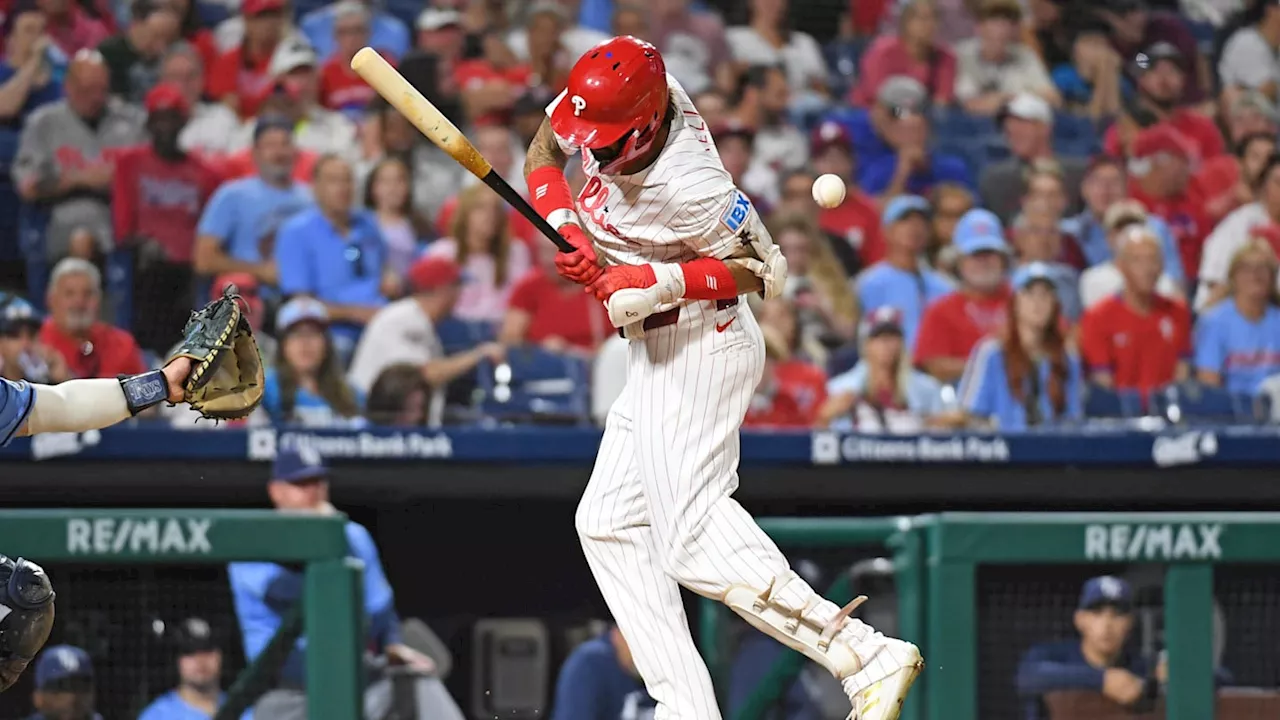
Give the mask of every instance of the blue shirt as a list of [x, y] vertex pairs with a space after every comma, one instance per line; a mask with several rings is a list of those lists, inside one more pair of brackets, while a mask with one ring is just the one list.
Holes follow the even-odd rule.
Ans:
[[30, 384], [24, 381], [11, 381], [0, 377], [0, 447], [8, 444], [25, 422], [35, 403], [35, 390]]
[[[387, 53], [398, 59], [410, 49], [410, 33], [405, 24], [395, 17], [387, 13], [374, 10], [371, 19], [369, 46]], [[335, 16], [332, 4], [305, 14], [300, 22], [300, 28], [319, 57], [324, 61], [336, 50], [334, 35]]]
[[884, 306], [892, 306], [902, 313], [906, 346], [908, 353], [913, 348], [921, 317], [928, 303], [954, 290], [952, 283], [939, 273], [922, 266], [918, 272], [914, 273], [897, 268], [882, 260], [864, 271], [857, 279], [856, 286], [859, 307], [867, 311]]
[[[325, 399], [307, 389], [300, 387], [296, 389], [291, 419], [286, 421], [277, 369], [273, 367], [265, 373], [262, 405], [274, 425], [292, 424], [315, 428], [352, 427], [366, 427], [367, 419], [358, 416], [347, 417], [337, 414]], [[358, 406], [363, 407], [364, 403], [363, 394], [353, 388]]]
[[[227, 566], [236, 614], [242, 634], [246, 658], [251, 662], [263, 651], [281, 623], [282, 615], [301, 597], [303, 589], [303, 574], [272, 563], [256, 562], [235, 562]], [[361, 525], [348, 521], [345, 529], [351, 556], [363, 561], [364, 605], [369, 624], [367, 634], [380, 650], [400, 642], [400, 622], [394, 607], [394, 593], [385, 575], [376, 546], [368, 531]], [[306, 635], [300, 637], [281, 671], [282, 681], [302, 686], [305, 676]]]
[[823, 120], [838, 123], [848, 132], [859, 166], [878, 161], [885, 157], [894, 157], [894, 152], [874, 130], [868, 111], [861, 108], [839, 108], [825, 115]]
[[642, 681], [621, 666], [609, 635], [605, 634], [583, 643], [571, 652], [561, 669], [556, 685], [551, 720], [652, 720], [656, 703], [649, 696]]
[[[913, 369], [908, 373], [903, 393], [906, 404], [906, 410], [912, 415], [924, 418], [939, 414], [946, 409], [942, 396], [942, 385], [938, 380], [927, 374]], [[831, 379], [827, 385], [827, 392], [829, 396], [849, 394], [864, 398], [869, 369], [865, 360], [860, 360], [853, 368]], [[833, 419], [830, 426], [833, 431], [851, 431], [855, 430], [853, 418], [845, 416]]]
[[[937, 185], [948, 182], [960, 184], [977, 193], [977, 186], [972, 173], [964, 159], [942, 152], [930, 151], [928, 155], [928, 167], [916, 171], [907, 179], [906, 192], [911, 194], [924, 195]], [[895, 152], [891, 151], [888, 155], [883, 155], [869, 162], [864, 160], [860, 161], [857, 173], [858, 183], [864, 192], [874, 195], [882, 194], [889, 186], [896, 171], [898, 159]]]
[[216, 190], [205, 209], [198, 224], [197, 235], [216, 237], [230, 257], [244, 262], [257, 263], [264, 260], [260, 250], [260, 240], [276, 231], [285, 220], [310, 204], [312, 195], [306, 186], [295, 183], [284, 189], [267, 184], [259, 177], [255, 176], [225, 183]]
[[[1069, 104], [1078, 105], [1087, 105], [1091, 100], [1093, 93], [1093, 87], [1079, 72], [1073, 64], [1065, 63], [1053, 68], [1050, 74], [1052, 80], [1062, 95], [1064, 101]], [[1131, 99], [1134, 93], [1134, 85], [1123, 72], [1120, 76], [1122, 99], [1127, 100]]]
[[1247, 319], [1240, 314], [1234, 301], [1229, 298], [1201, 314], [1195, 332], [1194, 361], [1196, 368], [1217, 372], [1222, 376], [1224, 388], [1230, 392], [1254, 394], [1263, 380], [1280, 372], [1280, 308], [1269, 305], [1261, 319], [1255, 322]]
[[[1087, 210], [1079, 215], [1062, 220], [1061, 229], [1076, 238], [1079, 247], [1088, 265], [1092, 266], [1112, 260], [1113, 254], [1101, 222]], [[1148, 216], [1148, 226], [1160, 240], [1164, 265], [1164, 273], [1180, 285], [1185, 282], [1185, 274], [1177, 242], [1168, 225], [1163, 219], [1155, 216]]]
[[[25, 101], [17, 114], [4, 124], [16, 129], [21, 127], [30, 113], [42, 105], [54, 102], [62, 98], [61, 71], [56, 78], [52, 72], [49, 80], [45, 85], [31, 88], [28, 93]], [[0, 85], [8, 82], [17, 73], [17, 69], [13, 67], [6, 61], [0, 60]]]
[[[1081, 690], [1102, 692], [1104, 668], [1094, 667], [1083, 657], [1080, 640], [1071, 640], [1036, 645], [1026, 652], [1019, 663], [1015, 684], [1019, 695], [1025, 702], [1025, 720], [1043, 720], [1049, 716], [1041, 698], [1046, 693], [1059, 690]], [[1125, 668], [1139, 677], [1147, 677], [1149, 669], [1141, 657], [1121, 657], [1115, 667]]]
[[[278, 287], [283, 295], [308, 294], [326, 303], [358, 306], [381, 307], [388, 302], [381, 292], [382, 271], [386, 263], [386, 248], [380, 230], [371, 215], [365, 212], [354, 213], [347, 233], [344, 237], [317, 207], [311, 206], [283, 222], [277, 234], [274, 248], [278, 271]], [[348, 323], [334, 323], [332, 332], [353, 344], [360, 334], [361, 326]]]
[[[172, 690], [156, 699], [146, 707], [138, 717], [138, 720], [208, 720], [211, 716], [194, 707], [181, 698], [176, 690]], [[240, 720], [251, 720], [253, 716], [252, 708], [243, 713]], [[225, 702], [225, 693], [219, 698], [219, 707]]]
[[[999, 339], [989, 338], [980, 342], [973, 350], [960, 382], [959, 393], [961, 405], [972, 416], [991, 419], [1000, 431], [1020, 431], [1029, 428], [1026, 408], [1013, 394], [1005, 368], [1004, 351]], [[1054, 411], [1047, 391], [1050, 368], [1048, 360], [1042, 360], [1036, 367], [1041, 391], [1038, 398], [1039, 412], [1044, 425], [1065, 419], [1079, 421], [1083, 416], [1082, 380], [1081, 365], [1078, 354], [1069, 350], [1067, 354], [1068, 373], [1064, 389], [1065, 405], [1063, 416], [1058, 417]], [[1032, 383], [1028, 382], [1023, 396], [1030, 396]]]
[[[790, 652], [787, 647], [770, 638], [758, 633], [752, 633], [744, 636], [735, 656], [730, 671], [727, 717], [736, 718], [741, 717], [747, 703], [777, 662], [783, 660]], [[785, 720], [824, 720], [821, 704], [807, 690], [803, 677], [797, 677], [780, 699], [775, 713], [765, 713], [764, 717]]]

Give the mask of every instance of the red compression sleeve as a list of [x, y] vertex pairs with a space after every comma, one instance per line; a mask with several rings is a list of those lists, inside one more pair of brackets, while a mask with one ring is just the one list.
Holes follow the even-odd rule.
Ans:
[[680, 264], [685, 280], [684, 298], [694, 300], [724, 300], [736, 298], [739, 294], [735, 279], [726, 264], [722, 260], [707, 257]]
[[533, 208], [557, 230], [566, 223], [580, 224], [576, 214], [573, 196], [562, 169], [550, 165], [536, 169], [529, 174], [527, 181]]

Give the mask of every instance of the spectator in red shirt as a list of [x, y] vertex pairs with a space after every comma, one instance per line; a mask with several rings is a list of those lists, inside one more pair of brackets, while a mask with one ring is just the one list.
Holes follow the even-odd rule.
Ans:
[[[817, 419], [817, 413], [826, 400], [826, 374], [818, 367], [795, 356], [797, 338], [795, 332], [788, 335], [785, 328], [766, 323], [761, 325], [766, 351], [766, 360], [762, 377], [749, 406], [744, 424], [749, 427], [765, 427], [802, 429], [812, 427]], [[783, 311], [795, 312], [785, 301], [776, 300], [771, 302], [786, 305]]]
[[532, 75], [530, 66], [520, 62], [505, 42], [502, 31], [490, 30], [481, 37], [482, 56], [478, 58], [459, 62], [455, 68], [454, 79], [460, 90], [462, 104], [467, 116], [475, 125], [496, 124], [507, 124], [512, 109], [516, 100], [530, 82]]
[[1191, 149], [1185, 138], [1171, 127], [1161, 124], [1142, 131], [1134, 142], [1129, 174], [1137, 181], [1130, 185], [1130, 195], [1143, 204], [1150, 214], [1160, 217], [1167, 223], [1176, 241], [1184, 268], [1198, 268], [1204, 239], [1212, 229], [1214, 223], [1205, 215], [1206, 200], [1198, 185], [1191, 182]]
[[[835, 122], [824, 122], [814, 129], [810, 145], [811, 166], [816, 174], [833, 174], [843, 179], [848, 187], [848, 195], [838, 207], [819, 210], [818, 221], [823, 230], [845, 240], [858, 254], [862, 268], [883, 259], [884, 247], [880, 232], [880, 216], [873, 199], [864, 193], [854, 182], [855, 157], [852, 139], [843, 125]], [[856, 271], [849, 271], [851, 277]]]
[[1195, 175], [1193, 183], [1207, 197], [1203, 209], [1211, 222], [1216, 223], [1236, 208], [1258, 201], [1256, 189], [1260, 173], [1267, 160], [1277, 149], [1277, 130], [1271, 129], [1247, 135], [1234, 143], [1234, 155], [1222, 155], [1203, 164]]
[[542, 253], [540, 264], [521, 277], [513, 287], [498, 335], [498, 342], [508, 346], [536, 344], [552, 352], [591, 355], [613, 331], [603, 304], [582, 291], [581, 287], [561, 277], [554, 269], [554, 253]]
[[171, 0], [170, 4], [181, 19], [180, 32], [183, 39], [198, 51], [205, 67], [211, 66], [217, 56], [217, 49], [212, 33], [204, 27], [196, 0]]
[[[1197, 164], [1203, 161], [1223, 154], [1225, 147], [1221, 133], [1212, 119], [1183, 104], [1184, 90], [1187, 84], [1186, 73], [1183, 68], [1184, 57], [1177, 47], [1167, 42], [1157, 42], [1138, 55], [1132, 64], [1137, 94], [1127, 122], [1118, 123], [1110, 128], [1104, 136], [1104, 151], [1109, 155], [1123, 157], [1137, 135], [1136, 129], [1143, 124], [1131, 115], [1134, 109], [1150, 113], [1162, 122], [1168, 123], [1188, 139], [1194, 149], [1193, 162]], [[1128, 137], [1122, 137], [1121, 126], [1125, 127]]]
[[272, 78], [268, 71], [272, 57], [283, 36], [285, 25], [285, 0], [245, 0], [242, 8], [245, 19], [244, 41], [239, 46], [224, 53], [215, 60], [207, 75], [207, 93], [214, 99], [224, 102], [246, 119], [257, 115], [259, 107], [269, 88]]
[[40, 342], [61, 354], [71, 372], [78, 378], [105, 378], [142, 373], [145, 369], [138, 345], [128, 332], [98, 321], [102, 289], [100, 273], [92, 263], [78, 258], [65, 258], [56, 265], [51, 273], [46, 302], [50, 312], [40, 331]]
[[868, 107], [874, 104], [881, 84], [892, 76], [909, 76], [920, 82], [926, 89], [929, 100], [938, 105], [950, 104], [953, 100], [956, 71], [956, 59], [952, 51], [936, 40], [938, 25], [935, 7], [927, 0], [912, 0], [904, 8], [900, 17], [897, 35], [882, 35], [870, 44], [859, 64], [860, 79], [850, 95], [849, 102], [855, 106]]
[[973, 209], [963, 215], [956, 227], [953, 244], [960, 257], [957, 263], [958, 289], [930, 303], [923, 314], [914, 353], [913, 363], [944, 383], [958, 383], [973, 348], [982, 338], [998, 331], [1006, 320], [1010, 292], [1005, 278], [1010, 265], [1010, 249], [1004, 240], [1004, 231], [998, 218], [987, 209]]
[[182, 326], [193, 303], [192, 286], [193, 274], [192, 261], [196, 231], [201, 212], [221, 179], [204, 161], [179, 149], [178, 138], [191, 113], [180, 87], [160, 83], [145, 98], [151, 144], [128, 149], [117, 159], [113, 182], [113, 223], [117, 244], [135, 249], [135, 269], [133, 277], [133, 316], [131, 324], [142, 346], [160, 355], [173, 344], [175, 329]]
[[[356, 120], [377, 93], [351, 69], [350, 63], [356, 52], [369, 44], [371, 33], [371, 14], [365, 5], [357, 3], [339, 3], [334, 12], [334, 40], [336, 51], [321, 65], [319, 80], [320, 103], [326, 108], [344, 113]], [[396, 60], [383, 50], [378, 52], [394, 66]]]
[[1124, 278], [1124, 291], [1089, 308], [1082, 319], [1080, 333], [1082, 352], [1091, 381], [1108, 388], [1146, 392], [1175, 380], [1187, 378], [1190, 353], [1190, 316], [1186, 305], [1157, 293], [1157, 282], [1163, 272], [1162, 248], [1159, 239], [1144, 225], [1134, 225], [1125, 230], [1118, 244], [1116, 264]]
[[104, 22], [92, 16], [75, 0], [37, 0], [36, 4], [45, 15], [47, 20], [46, 33], [57, 47], [69, 58], [80, 50], [96, 48], [101, 42], [111, 36], [111, 28]]

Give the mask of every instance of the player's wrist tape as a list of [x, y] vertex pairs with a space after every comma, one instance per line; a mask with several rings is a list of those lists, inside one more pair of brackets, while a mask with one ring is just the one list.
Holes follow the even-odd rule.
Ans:
[[562, 169], [550, 166], [536, 168], [528, 175], [527, 184], [530, 192], [531, 204], [538, 213], [546, 219], [549, 225], [557, 230], [563, 225], [569, 223], [581, 226], [576, 212], [573, 196]]
[[144, 410], [167, 400], [168, 396], [168, 382], [161, 370], [153, 370], [148, 372], [131, 376], [121, 375], [117, 378], [123, 391], [130, 415], [135, 416]]
[[692, 300], [724, 300], [736, 298], [739, 294], [736, 281], [724, 261], [714, 258], [701, 258], [678, 265], [682, 272], [683, 297]]

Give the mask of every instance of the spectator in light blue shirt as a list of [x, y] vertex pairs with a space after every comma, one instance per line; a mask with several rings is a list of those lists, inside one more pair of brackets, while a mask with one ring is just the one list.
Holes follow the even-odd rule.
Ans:
[[1081, 366], [1078, 354], [1064, 339], [1060, 319], [1060, 304], [1057, 298], [1051, 269], [1045, 263], [1033, 263], [1014, 271], [1012, 284], [1016, 292], [1010, 307], [1012, 317], [1006, 336], [983, 339], [973, 350], [960, 383], [959, 396], [962, 409], [979, 425], [1005, 431], [1018, 431], [1083, 418]]
[[349, 163], [335, 155], [325, 155], [316, 162], [313, 181], [316, 203], [285, 221], [277, 233], [274, 254], [278, 272], [280, 292], [286, 296], [307, 295], [324, 302], [331, 322], [333, 338], [344, 363], [351, 355], [363, 327], [387, 301], [383, 288], [391, 289], [396, 276], [386, 270], [386, 248], [376, 222], [368, 212], [351, 210], [355, 199], [354, 173]]
[[855, 281], [855, 293], [860, 308], [873, 309], [888, 305], [902, 312], [902, 324], [908, 355], [914, 346], [916, 333], [925, 308], [932, 301], [954, 290], [952, 283], [923, 263], [922, 258], [929, 237], [932, 209], [927, 200], [917, 195], [895, 197], [886, 206], [882, 214], [883, 233], [885, 242], [885, 258], [864, 271]]
[[364, 398], [345, 378], [328, 331], [328, 316], [322, 303], [310, 297], [297, 297], [286, 303], [278, 310], [276, 324], [278, 343], [276, 362], [265, 374], [262, 410], [275, 425], [295, 424], [307, 427], [362, 427], [367, 424], [360, 414]]
[[[336, 49], [334, 31], [337, 15], [346, 10], [345, 5], [352, 4], [371, 5], [357, 0], [345, 0], [312, 11], [303, 16], [300, 27], [307, 40], [322, 61], [328, 58]], [[371, 32], [369, 46], [399, 59], [407, 53], [411, 45], [409, 29], [402, 21], [388, 13], [370, 6], [371, 20], [370, 24]]]
[[[1127, 198], [1127, 175], [1123, 160], [1102, 156], [1093, 160], [1087, 168], [1081, 184], [1081, 196], [1086, 207], [1081, 214], [1062, 220], [1062, 229], [1076, 239], [1077, 244], [1089, 267], [1112, 260], [1113, 251], [1104, 222], [1107, 210], [1116, 203]], [[1167, 224], [1161, 218], [1149, 215], [1146, 221], [1161, 243], [1165, 274], [1179, 284], [1185, 283], [1185, 275], [1177, 242]]]
[[[161, 696], [148, 705], [139, 716], [137, 720], [206, 720], [213, 717], [217, 710], [226, 700], [220, 686], [222, 655], [218, 642], [209, 623], [202, 618], [192, 617], [179, 624], [173, 638], [173, 644], [176, 652], [179, 681], [178, 687]], [[247, 709], [240, 720], [251, 720], [252, 711]]]
[[[393, 592], [384, 572], [376, 546], [368, 530], [356, 522], [346, 522], [346, 535], [352, 556], [363, 563], [363, 589], [368, 647], [391, 664], [405, 666], [420, 675], [416, 681], [417, 717], [435, 720], [463, 720], [463, 715], [434, 674], [436, 665], [430, 658], [402, 643]], [[227, 567], [246, 657], [251, 662], [259, 656], [280, 626], [284, 614], [303, 596], [303, 573], [270, 563], [236, 562]], [[275, 508], [286, 512], [330, 515], [338, 513], [329, 502], [329, 471], [322, 458], [310, 445], [279, 448], [267, 491]], [[305, 670], [307, 641], [301, 636], [280, 671], [278, 686], [264, 694], [255, 705], [254, 716], [266, 720], [306, 720]], [[391, 703], [391, 681], [375, 667], [371, 667], [365, 693], [365, 718], [385, 718]]]
[[551, 720], [653, 720], [656, 703], [648, 694], [635, 666], [628, 646], [619, 629], [615, 625], [607, 632], [580, 645], [571, 652], [561, 669], [556, 685]]
[[195, 270], [199, 275], [211, 276], [229, 272], [249, 272], [265, 284], [276, 284], [276, 270], [271, 250], [276, 231], [284, 221], [307, 206], [311, 199], [309, 190], [292, 179], [295, 152], [292, 122], [283, 118], [267, 116], [259, 119], [254, 131], [253, 156], [259, 175], [225, 183], [213, 194], [199, 221], [194, 259]]
[[1280, 371], [1280, 309], [1277, 305], [1274, 291], [1277, 269], [1276, 257], [1267, 241], [1255, 238], [1250, 240], [1233, 255], [1228, 272], [1229, 296], [1200, 316], [1196, 329], [1194, 348], [1197, 379], [1203, 383], [1237, 393], [1256, 394], [1262, 381]]

